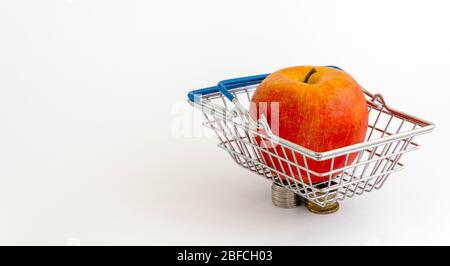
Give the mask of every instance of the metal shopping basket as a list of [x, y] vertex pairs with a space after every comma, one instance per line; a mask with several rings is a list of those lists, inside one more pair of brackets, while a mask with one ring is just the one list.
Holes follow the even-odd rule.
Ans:
[[[412, 140], [415, 136], [433, 131], [434, 124], [424, 120], [396, 110], [386, 105], [383, 95], [371, 93], [363, 89], [368, 106], [369, 120], [366, 138], [364, 142], [324, 152], [315, 152], [272, 134], [264, 118], [254, 122], [247, 111], [250, 103], [252, 94], [258, 85], [267, 75], [267, 74], [220, 81], [217, 86], [192, 91], [188, 93], [188, 101], [194, 106], [202, 110], [205, 120], [204, 125], [215, 132], [219, 140], [218, 146], [227, 152], [237, 164], [257, 174], [272, 180], [272, 201], [280, 207], [296, 207], [302, 198], [307, 208], [315, 213], [330, 213], [336, 211], [339, 207], [338, 201], [381, 188], [391, 173], [402, 170], [405, 166], [401, 160], [404, 153], [418, 149], [419, 145]], [[308, 164], [321, 161], [330, 163], [329, 171], [319, 173], [308, 168]], [[318, 183], [311, 182], [311, 176], [326, 177], [324, 182]], [[344, 158], [343, 166], [335, 167], [334, 162], [338, 158]], [[349, 157], [356, 155], [356, 159], [349, 163]], [[269, 148], [267, 144], [278, 147], [277, 149]], [[298, 178], [304, 176], [308, 178]]]

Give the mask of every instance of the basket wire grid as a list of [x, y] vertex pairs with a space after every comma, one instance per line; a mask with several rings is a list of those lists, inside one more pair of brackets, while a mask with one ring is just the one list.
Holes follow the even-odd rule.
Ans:
[[[401, 161], [403, 154], [418, 149], [419, 145], [413, 141], [414, 137], [420, 134], [429, 132], [435, 127], [432, 123], [406, 114], [393, 109], [386, 105], [382, 96], [364, 91], [368, 105], [369, 121], [365, 142], [325, 152], [315, 152], [266, 132], [260, 126], [256, 127], [251, 125], [226, 98], [222, 93], [216, 91], [208, 94], [197, 95], [195, 100], [189, 102], [202, 110], [205, 120], [203, 124], [214, 131], [219, 140], [218, 146], [227, 152], [237, 164], [286, 188], [307, 200], [316, 204], [322, 206], [381, 188], [387, 179], [392, 173], [402, 170], [405, 166]], [[242, 86], [228, 90], [245, 109], [250, 105], [252, 95], [258, 84], [247, 86]], [[309, 162], [327, 161], [330, 166], [328, 171], [318, 173], [307, 166]], [[312, 183], [311, 176], [324, 177], [325, 181], [318, 183]], [[345, 158], [343, 163], [336, 167], [335, 160]], [[349, 156], [357, 156], [352, 162]], [[279, 147], [272, 150], [268, 147]]]

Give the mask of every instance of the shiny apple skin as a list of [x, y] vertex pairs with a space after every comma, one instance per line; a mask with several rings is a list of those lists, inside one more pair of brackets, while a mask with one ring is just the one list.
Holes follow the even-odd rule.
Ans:
[[[339, 69], [315, 66], [316, 72], [310, 76], [306, 84], [304, 79], [314, 66], [297, 66], [282, 69], [270, 74], [258, 87], [252, 97], [250, 112], [254, 119], [258, 119], [261, 114], [265, 115], [271, 128], [278, 123], [278, 132], [274, 132], [277, 136], [316, 152], [325, 152], [365, 141], [368, 124], [368, 108], [363, 92], [357, 82], [347, 73]], [[357, 153], [350, 153], [347, 160], [345, 155], [334, 158], [333, 168], [331, 167], [332, 160], [317, 161], [311, 158], [304, 158], [301, 154], [282, 149], [281, 144], [267, 149], [272, 153], [276, 153], [282, 158], [290, 162], [295, 162], [308, 169], [320, 174], [327, 173], [332, 169], [340, 169], [346, 164], [350, 164], [356, 159]], [[301, 176], [304, 182], [315, 184], [329, 180], [329, 175], [321, 177], [297, 168], [292, 164], [278, 158], [269, 153], [262, 153], [268, 165], [280, 172], [297, 179]], [[278, 114], [272, 117], [270, 103], [278, 103]], [[270, 108], [262, 108], [261, 102], [268, 104]], [[341, 172], [336, 172], [333, 177]]]

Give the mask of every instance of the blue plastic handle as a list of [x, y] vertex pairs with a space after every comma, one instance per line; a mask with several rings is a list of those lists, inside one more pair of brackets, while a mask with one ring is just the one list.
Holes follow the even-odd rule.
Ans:
[[220, 92], [231, 101], [235, 98], [233, 94], [228, 90], [232, 89], [252, 85], [260, 83], [263, 79], [270, 74], [264, 74], [260, 75], [238, 78], [230, 79], [221, 81], [217, 86], [200, 89], [188, 92], [188, 99], [193, 102], [200, 96], [218, 92]]
[[344, 71], [344, 70], [339, 67], [331, 65], [329, 65], [325, 67], [333, 68]]
[[[220, 81], [217, 86], [211, 87], [190, 91], [188, 94], [188, 99], [194, 103], [198, 97], [204, 95], [220, 92], [228, 99], [232, 101], [236, 98], [229, 90], [236, 88], [257, 84], [266, 78], [270, 74], [262, 74], [253, 76], [237, 78]], [[342, 70], [342, 69], [336, 66], [329, 65], [328, 67], [337, 69]]]
[[199, 96], [206, 95], [219, 92], [217, 86], [213, 86], [215, 87], [211, 87], [195, 90], [188, 92], [187, 96], [190, 101], [195, 102], [199, 99]]
[[266, 78], [269, 74], [264, 74], [260, 75], [246, 77], [224, 80], [218, 83], [218, 86], [217, 86], [221, 93], [231, 101], [233, 101], [235, 97], [229, 90], [231, 89], [257, 84], [259, 83]]

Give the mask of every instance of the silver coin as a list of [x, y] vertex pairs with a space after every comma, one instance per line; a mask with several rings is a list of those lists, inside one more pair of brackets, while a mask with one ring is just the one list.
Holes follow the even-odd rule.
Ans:
[[282, 208], [294, 208], [300, 205], [300, 201], [298, 196], [294, 192], [287, 188], [281, 186], [277, 184], [273, 184], [271, 189], [272, 195], [272, 201], [275, 206]]
[[291, 197], [289, 198], [285, 197], [281, 197], [274, 195], [272, 195], [272, 199], [274, 200], [281, 201], [298, 201], [298, 198], [296, 197]]

